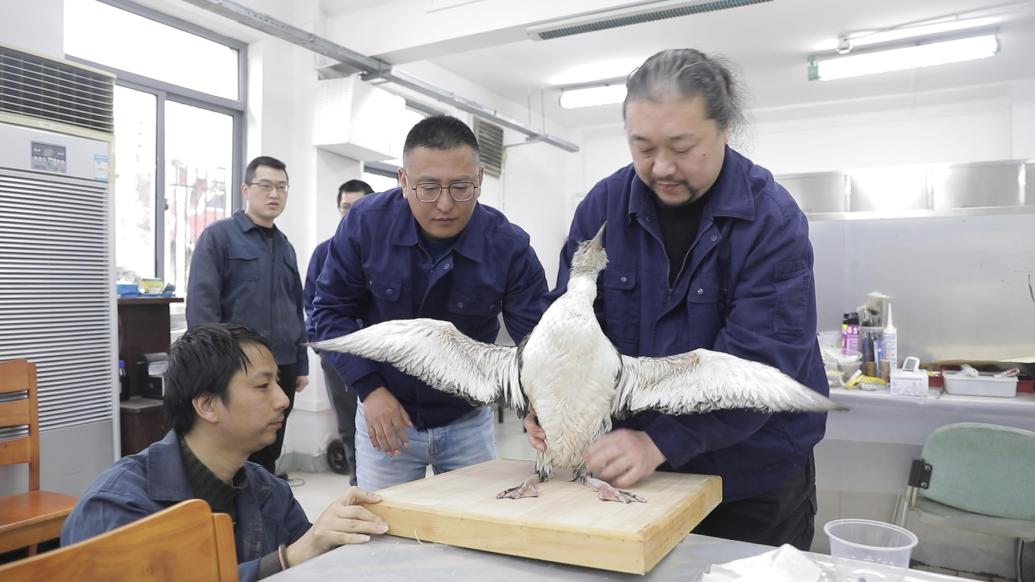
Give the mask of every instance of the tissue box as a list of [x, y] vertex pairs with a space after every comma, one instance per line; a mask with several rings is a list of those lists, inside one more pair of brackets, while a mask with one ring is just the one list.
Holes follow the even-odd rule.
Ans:
[[928, 396], [928, 377], [926, 369], [915, 369], [911, 370], [901, 369], [894, 369], [890, 371], [890, 393], [895, 395], [918, 396]]

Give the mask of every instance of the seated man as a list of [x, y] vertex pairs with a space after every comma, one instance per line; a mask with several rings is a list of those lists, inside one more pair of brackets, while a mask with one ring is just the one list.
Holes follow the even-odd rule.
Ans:
[[371, 534], [382, 534], [389, 528], [383, 520], [358, 504], [380, 502], [380, 496], [352, 487], [311, 524], [287, 484], [248, 459], [249, 455], [273, 442], [290, 401], [276, 381], [278, 369], [266, 339], [246, 328], [235, 324], [208, 324], [191, 328], [172, 346], [166, 379], [165, 404], [174, 430], [140, 453], [121, 459], [99, 476], [83, 495], [63, 526], [61, 545], [78, 542], [141, 518], [190, 498], [206, 500], [215, 512], [228, 513], [233, 520], [241, 581], [257, 580], [321, 554], [339, 545], [365, 543]]

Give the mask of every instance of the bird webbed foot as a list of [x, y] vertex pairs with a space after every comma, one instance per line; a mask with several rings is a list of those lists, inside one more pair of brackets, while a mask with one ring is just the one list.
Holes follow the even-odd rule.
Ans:
[[522, 484], [516, 487], [509, 488], [497, 494], [496, 499], [502, 499], [506, 498], [513, 499], [519, 499], [529, 497], [538, 497], [540, 493], [538, 486], [542, 481], [538, 475], [533, 475], [522, 482]]
[[576, 480], [597, 492], [598, 498], [604, 501], [613, 501], [627, 504], [633, 502], [646, 503], [646, 499], [629, 491], [620, 490], [602, 480], [583, 474], [581, 479], [572, 479]]

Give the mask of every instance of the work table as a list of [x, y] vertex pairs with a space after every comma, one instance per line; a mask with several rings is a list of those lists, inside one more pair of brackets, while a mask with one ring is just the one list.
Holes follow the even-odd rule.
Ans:
[[[690, 534], [647, 575], [618, 573], [497, 554], [388, 536], [376, 538], [367, 544], [342, 547], [268, 578], [272, 582], [348, 580], [455, 582], [490, 580], [497, 582], [538, 580], [577, 581], [623, 580], [636, 581], [643, 580], [693, 582], [699, 580], [709, 566], [770, 551], [773, 547]], [[806, 553], [822, 571], [821, 582], [833, 582], [841, 580], [899, 580], [908, 578], [911, 582], [964, 580], [956, 577], [832, 557], [822, 554]]]

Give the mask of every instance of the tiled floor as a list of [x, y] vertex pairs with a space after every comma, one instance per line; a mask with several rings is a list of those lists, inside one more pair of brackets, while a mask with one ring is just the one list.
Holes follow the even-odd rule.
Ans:
[[[291, 472], [290, 476], [294, 494], [305, 511], [310, 521], [314, 521], [328, 505], [348, 488], [348, 481], [346, 476], [334, 473], [313, 473]], [[496, 424], [496, 436], [497, 456], [502, 458], [534, 460], [534, 449], [529, 445], [515, 412], [511, 410], [504, 410], [504, 422]]]

